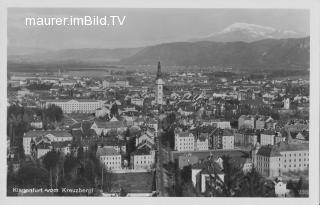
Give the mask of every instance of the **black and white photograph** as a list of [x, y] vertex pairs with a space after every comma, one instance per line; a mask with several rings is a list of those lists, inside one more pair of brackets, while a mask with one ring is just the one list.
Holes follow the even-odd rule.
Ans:
[[313, 80], [317, 81], [319, 68], [312, 66], [311, 32], [317, 25], [312, 25], [311, 8], [212, 8], [204, 6], [200, 8], [122, 7], [66, 7], [11, 6], [6, 8], [6, 60], [4, 88], [6, 95], [0, 105], [5, 111], [2, 128], [6, 136], [5, 183], [6, 197], [185, 197], [254, 198], [318, 198], [311, 189], [318, 191], [318, 187], [309, 186], [320, 178], [309, 173], [314, 169], [319, 176], [318, 144], [312, 157], [309, 152], [318, 136], [319, 123], [318, 119], [319, 105], [311, 111], [315, 91], [310, 88]]

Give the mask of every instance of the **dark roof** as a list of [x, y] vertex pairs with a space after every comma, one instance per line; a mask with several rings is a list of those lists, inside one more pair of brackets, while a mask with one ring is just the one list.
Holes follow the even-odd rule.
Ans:
[[118, 128], [124, 127], [124, 123], [121, 121], [109, 121], [107, 122], [97, 121], [95, 122], [98, 128], [103, 128], [107, 129]]
[[143, 146], [139, 149], [134, 152], [133, 155], [150, 155], [150, 153], [151, 149], [146, 145]]
[[276, 147], [269, 145], [265, 146], [262, 146], [258, 151], [257, 155], [259, 155], [267, 157], [276, 157], [281, 156], [280, 152], [279, 151]]
[[31, 137], [29, 138], [38, 137], [42, 137], [48, 134], [51, 134], [55, 136], [56, 137], [71, 137], [72, 139], [72, 135], [68, 132], [64, 130], [57, 130], [59, 131], [55, 130], [32, 130], [34, 131], [29, 131], [25, 133], [24, 137]]
[[309, 144], [293, 144], [282, 142], [277, 145], [277, 148], [280, 152], [285, 151], [296, 151], [309, 150]]
[[116, 155], [120, 155], [119, 151], [118, 153], [114, 148], [108, 148], [102, 147], [104, 148], [98, 147], [96, 154], [98, 156], [105, 156]]

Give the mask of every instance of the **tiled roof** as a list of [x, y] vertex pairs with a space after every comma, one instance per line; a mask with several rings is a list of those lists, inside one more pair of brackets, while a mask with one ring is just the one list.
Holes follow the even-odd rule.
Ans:
[[307, 144], [291, 144], [283, 142], [277, 145], [277, 148], [280, 152], [285, 151], [292, 151], [305, 150], [309, 150], [309, 145]]
[[193, 135], [189, 132], [181, 132], [177, 134], [179, 135], [177, 136], [182, 137], [193, 137]]
[[68, 132], [64, 130], [51, 130], [53, 131], [49, 130], [32, 130], [34, 131], [29, 131], [26, 133], [25, 133], [24, 137], [31, 137], [29, 138], [38, 137], [42, 137], [48, 134], [51, 134], [55, 136], [56, 137], [71, 137], [72, 139], [72, 135]]
[[114, 148], [108, 148], [102, 147], [104, 148], [99, 147], [97, 150], [96, 155], [99, 156], [107, 156], [116, 155], [120, 155], [119, 151], [118, 153]]
[[115, 128], [119, 128], [124, 127], [124, 123], [121, 121], [107, 121], [109, 122], [96, 121], [95, 124], [96, 124], [98, 128], [110, 129]]
[[281, 156], [280, 152], [279, 151], [276, 147], [269, 145], [265, 146], [262, 146], [258, 151], [257, 155], [259, 155], [267, 157], [274, 157]]

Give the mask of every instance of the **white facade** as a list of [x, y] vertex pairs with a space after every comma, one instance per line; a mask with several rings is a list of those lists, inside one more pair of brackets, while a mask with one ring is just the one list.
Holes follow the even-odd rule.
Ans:
[[59, 101], [47, 101], [46, 103], [46, 107], [47, 107], [51, 104], [61, 107], [62, 111], [65, 113], [71, 113], [76, 112], [85, 113], [89, 113], [93, 112], [97, 109], [102, 107], [103, 105], [103, 101], [93, 101], [89, 100], [83, 101], [74, 100], [64, 101], [60, 100], [62, 101], [57, 100]]
[[121, 155], [119, 154], [115, 155], [103, 155], [99, 157], [100, 161], [104, 166], [105, 169], [110, 170], [121, 170]]
[[133, 165], [133, 169], [146, 169], [146, 170], [154, 168], [155, 160], [155, 155], [153, 151], [151, 151], [150, 154], [144, 155], [135, 155], [131, 156], [131, 164]]
[[163, 89], [164, 81], [161, 79], [157, 79], [156, 82], [156, 104], [158, 105], [162, 105], [163, 103]]
[[131, 101], [132, 104], [139, 106], [143, 106], [144, 99], [142, 97], [141, 99], [137, 98], [132, 98]]
[[261, 134], [260, 137], [260, 142], [261, 146], [266, 145], [273, 145], [275, 144], [274, 141], [275, 136], [274, 135], [266, 134]]
[[209, 148], [208, 138], [207, 138], [204, 140], [197, 139], [196, 141], [195, 150], [208, 150]]
[[289, 98], [285, 98], [284, 101], [284, 109], [288, 109], [286, 110], [290, 109], [290, 99]]
[[[52, 134], [48, 133], [48, 131], [39, 131], [39, 132], [34, 135], [35, 136], [29, 135], [27, 137], [25, 133], [25, 136], [23, 138], [23, 146], [25, 154], [27, 155], [31, 154], [31, 143], [32, 139], [35, 139], [40, 136], [47, 139], [52, 142], [73, 141], [72, 140], [72, 135], [56, 136]], [[41, 135], [41, 132], [43, 132], [43, 135]], [[32, 132], [34, 131], [29, 131]], [[35, 132], [37, 132], [36, 130]]]
[[282, 170], [283, 172], [294, 171], [300, 171], [305, 170], [309, 168], [309, 151], [307, 150], [297, 150], [293, 151], [281, 151], [280, 153], [282, 156], [282, 165], [283, 163]]
[[222, 136], [222, 149], [234, 149], [234, 137], [233, 135], [231, 136]]
[[195, 147], [195, 139], [193, 134], [192, 133], [188, 133], [184, 132], [185, 133], [176, 133], [175, 136], [175, 150], [180, 151], [194, 151]]
[[280, 181], [276, 183], [275, 184], [275, 195], [278, 197], [287, 197], [285, 196], [289, 193], [289, 189], [288, 191], [286, 184], [281, 181]]
[[215, 123], [217, 127], [217, 128], [224, 129], [231, 129], [231, 126], [229, 121], [221, 121], [219, 122], [215, 122]]

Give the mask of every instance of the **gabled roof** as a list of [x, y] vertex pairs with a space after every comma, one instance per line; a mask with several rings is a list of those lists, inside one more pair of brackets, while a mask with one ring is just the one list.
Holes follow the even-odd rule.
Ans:
[[72, 135], [68, 132], [64, 130], [32, 130], [34, 131], [29, 131], [25, 133], [24, 137], [28, 137], [32, 138], [37, 137], [42, 137], [46, 135], [51, 134], [56, 137], [71, 137], [72, 139]]
[[281, 156], [280, 152], [279, 151], [275, 146], [267, 145], [268, 146], [263, 146], [258, 150], [257, 155], [259, 155], [267, 157], [277, 157]]
[[144, 146], [138, 147], [138, 149], [132, 154], [135, 155], [148, 155], [152, 154], [150, 153], [152, 149], [146, 144], [142, 145]]
[[109, 121], [105, 122], [101, 121], [96, 121], [95, 124], [96, 124], [98, 128], [111, 129], [116, 128], [120, 128], [124, 127], [124, 123], [121, 121]]
[[120, 155], [120, 153], [113, 148], [108, 148], [102, 147], [104, 148], [98, 147], [96, 154], [96, 156], [100, 157], [101, 156], [109, 156], [116, 155]]

